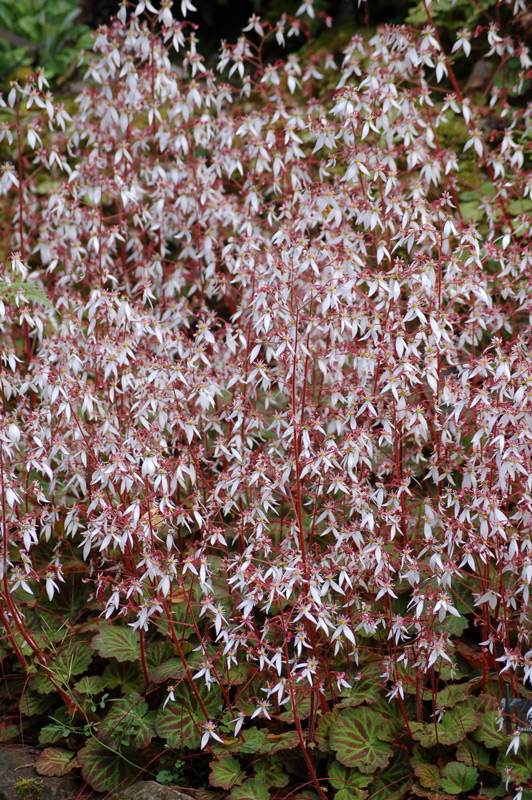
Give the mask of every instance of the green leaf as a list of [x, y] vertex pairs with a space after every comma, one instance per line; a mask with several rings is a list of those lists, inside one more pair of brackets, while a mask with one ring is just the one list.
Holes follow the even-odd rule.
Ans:
[[45, 776], [64, 776], [78, 766], [76, 754], [73, 751], [54, 747], [44, 748], [34, 765], [38, 774]]
[[22, 714], [26, 716], [40, 715], [48, 711], [55, 699], [49, 695], [37, 695], [29, 692], [25, 692], [20, 699], [19, 707]]
[[315, 740], [321, 752], [332, 753], [329, 742], [329, 732], [337, 717], [340, 710], [337, 705], [333, 710], [322, 715], [319, 720], [315, 733]]
[[506, 750], [510, 740], [510, 736], [503, 730], [497, 730], [495, 715], [487, 713], [480, 716], [480, 726], [475, 730], [473, 735], [475, 740], [484, 744], [489, 748], [503, 749]]
[[335, 800], [365, 800], [368, 796], [368, 791], [363, 789], [356, 789], [356, 787], [351, 787], [339, 790], [335, 795]]
[[461, 741], [458, 745], [456, 751], [456, 759], [470, 766], [476, 766], [481, 765], [485, 766], [489, 765], [490, 757], [488, 751], [480, 744], [468, 738]]
[[342, 709], [333, 725], [330, 729], [329, 736], [330, 745], [335, 752], [338, 759], [346, 766], [357, 767], [362, 773], [372, 773], [379, 768], [385, 767], [391, 757], [393, 750], [386, 740], [390, 738], [390, 728], [382, 720], [379, 715], [365, 707], [351, 708]]
[[156, 667], [174, 656], [174, 648], [168, 641], [155, 641], [146, 643], [146, 661], [150, 670], [155, 669]]
[[532, 741], [529, 734], [522, 734], [520, 738], [520, 744], [517, 754], [513, 750], [506, 755], [506, 750], [511, 737], [507, 735], [505, 748], [498, 757], [496, 765], [500, 773], [504, 776], [507, 768], [511, 768], [515, 775], [514, 779], [517, 784], [532, 779]]
[[131, 759], [135, 757], [135, 753], [126, 759], [120, 754], [111, 750], [101, 743], [94, 739], [90, 739], [78, 753], [78, 759], [83, 777], [96, 792], [109, 792], [115, 789], [124, 782], [134, 778], [144, 768], [142, 763], [135, 764]]
[[[174, 691], [175, 701], [170, 701], [165, 708], [160, 710], [157, 714], [155, 723], [157, 735], [165, 739], [169, 747], [198, 747], [200, 742], [203, 731], [202, 726], [205, 719], [204, 713], [193, 690], [188, 683], [183, 683]], [[214, 719], [218, 714], [222, 706], [221, 693], [218, 687], [212, 687], [208, 691], [204, 685], [197, 685], [196, 688], [206, 708], [209, 718]]]
[[140, 639], [138, 631], [128, 627], [105, 624], [101, 631], [92, 639], [91, 646], [95, 650], [104, 658], [113, 658], [120, 662], [133, 662], [140, 659]]
[[54, 661], [54, 671], [63, 682], [68, 683], [71, 677], [82, 673], [86, 671], [93, 657], [93, 653], [90, 645], [85, 642], [70, 642], [68, 646], [60, 651], [57, 657]]
[[[298, 717], [301, 719], [307, 719], [311, 712], [311, 697], [308, 691], [296, 688], [295, 693], [296, 705]], [[286, 722], [294, 722], [294, 713], [292, 701], [290, 700], [287, 704], [285, 710], [281, 712], [278, 716], [279, 719]]]
[[478, 777], [478, 772], [476, 768], [468, 766], [462, 762], [454, 761], [447, 764], [442, 771], [442, 776], [441, 785], [444, 791], [449, 793], [455, 795], [470, 791], [476, 784]]
[[54, 744], [63, 740], [62, 728], [54, 722], [40, 728], [39, 737], [39, 744], [43, 745]]
[[226, 790], [231, 789], [234, 785], [241, 785], [246, 776], [238, 760], [232, 756], [229, 756], [216, 761], [211, 762], [211, 770], [209, 778], [211, 785], [222, 788]]
[[476, 728], [479, 722], [479, 717], [472, 708], [456, 706], [445, 713], [440, 723], [410, 723], [413, 738], [420, 742], [424, 747], [432, 747], [439, 743], [445, 745], [455, 744], [465, 738], [466, 734]]
[[106, 688], [120, 688], [123, 694], [141, 690], [144, 686], [144, 678], [139, 664], [134, 662], [118, 662], [114, 661], [106, 666], [102, 676]]
[[381, 695], [381, 688], [378, 681], [376, 680], [376, 676], [370, 674], [364, 675], [358, 680], [351, 675], [348, 680], [351, 684], [351, 689], [344, 689], [340, 695], [340, 699], [336, 707], [340, 708], [357, 706], [366, 703], [372, 703], [377, 701]]
[[98, 727], [98, 738], [118, 751], [125, 746], [134, 750], [142, 750], [149, 744], [154, 735], [154, 730], [151, 719], [152, 715], [148, 710], [147, 702], [137, 693], [132, 693], [125, 698], [113, 702], [109, 711]]
[[330, 765], [328, 769], [328, 779], [332, 786], [336, 791], [335, 800], [338, 798], [338, 794], [341, 790], [349, 800], [363, 800], [368, 794], [365, 789], [371, 781], [373, 776], [361, 774], [358, 770], [345, 766], [335, 759]]
[[82, 694], [95, 695], [103, 691], [108, 685], [105, 679], [100, 676], [85, 676], [74, 684], [75, 690]]
[[283, 769], [282, 766], [277, 759], [267, 757], [263, 757], [253, 765], [256, 774], [261, 776], [269, 787], [273, 787], [280, 788], [286, 785], [289, 781], [289, 777]]
[[439, 789], [441, 777], [439, 769], [436, 764], [430, 763], [419, 763], [414, 766], [415, 775], [420, 779], [421, 785], [429, 789]]
[[237, 709], [247, 715], [251, 715], [257, 708], [257, 698], [262, 698], [261, 689], [264, 682], [263, 678], [259, 673], [239, 691], [236, 697], [235, 704]]
[[378, 772], [375, 779], [370, 788], [370, 797], [374, 800], [400, 800], [409, 790], [412, 779], [412, 768], [409, 760], [404, 750], [398, 750], [395, 756], [384, 769]]
[[267, 785], [260, 776], [256, 776], [256, 777], [248, 779], [240, 786], [235, 786], [232, 790], [229, 796], [231, 800], [270, 800], [270, 796]]
[[32, 688], [36, 689], [39, 694], [50, 694], [58, 690], [50, 679], [48, 675], [44, 674], [38, 675], [32, 679], [31, 684]]
[[464, 684], [452, 684], [439, 691], [436, 696], [436, 705], [441, 708], [449, 709], [460, 703], [464, 702], [469, 696], [478, 683], [481, 678], [479, 679], [475, 679]]
[[53, 721], [42, 727], [39, 733], [39, 744], [44, 745], [54, 744], [58, 742], [64, 741], [63, 732], [64, 728], [69, 728], [72, 722], [72, 718], [65, 707], [62, 707], [53, 712]]
[[2, 723], [0, 726], [0, 743], [3, 743], [15, 738], [19, 735], [20, 732], [18, 727], [13, 724], [8, 724]]
[[294, 795], [290, 795], [290, 800], [319, 800], [319, 797], [317, 793], [308, 789], [303, 792], [299, 792]]
[[266, 745], [267, 741], [267, 731], [263, 729], [259, 729], [255, 727], [251, 727], [243, 729], [244, 742], [238, 739], [228, 745], [223, 746], [223, 751], [221, 745], [213, 745], [213, 748], [216, 753], [221, 752], [226, 752], [241, 754], [258, 754], [263, 753], [263, 749]]
[[185, 666], [180, 658], [173, 658], [163, 662], [151, 669], [149, 673], [150, 680], [154, 683], [158, 684], [163, 683], [169, 680], [178, 680], [184, 678], [186, 674]]
[[441, 791], [430, 790], [419, 785], [414, 783], [411, 790], [414, 795], [426, 798], [429, 800], [455, 800], [454, 796], [445, 793]]
[[262, 754], [273, 755], [283, 750], [293, 749], [299, 745], [300, 743], [299, 737], [296, 731], [292, 730], [280, 734], [268, 733], [266, 735], [266, 740], [261, 749]]

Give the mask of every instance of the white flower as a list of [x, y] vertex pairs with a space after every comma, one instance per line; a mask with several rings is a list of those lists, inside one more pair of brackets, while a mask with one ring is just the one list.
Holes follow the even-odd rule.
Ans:
[[296, 16], [300, 16], [305, 13], [313, 20], [315, 16], [313, 5], [313, 0], [305, 0], [299, 7], [296, 12]]
[[458, 31], [456, 43], [453, 45], [452, 52], [457, 52], [461, 47], [463, 50], [465, 55], [469, 57], [471, 50], [471, 46], [469, 41], [471, 37], [471, 32], [465, 29], [460, 29], [462, 30]]
[[269, 719], [270, 721], [271, 717], [268, 710], [271, 706], [270, 702], [266, 700], [259, 700], [258, 706], [252, 714], [250, 719], [253, 719], [258, 716], [262, 714], [268, 719]]
[[520, 735], [521, 731], [517, 729], [514, 733], [510, 743], [506, 751], [506, 756], [513, 750], [516, 755], [518, 751], [520, 744]]
[[201, 739], [201, 749], [204, 749], [208, 742], [210, 738], [212, 738], [219, 742], [223, 744], [223, 740], [216, 732], [216, 726], [214, 722], [210, 720], [203, 723], [204, 733]]

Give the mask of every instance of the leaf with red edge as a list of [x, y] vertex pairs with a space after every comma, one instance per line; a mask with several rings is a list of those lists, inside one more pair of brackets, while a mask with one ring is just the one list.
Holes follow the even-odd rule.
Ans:
[[150, 671], [149, 675], [151, 682], [158, 684], [163, 683], [169, 680], [178, 680], [184, 678], [186, 674], [185, 666], [180, 658], [172, 658], [159, 664]]
[[54, 747], [44, 748], [34, 765], [38, 774], [45, 776], [64, 776], [78, 766], [77, 757], [73, 751], [61, 748]]
[[356, 767], [360, 772], [368, 774], [386, 766], [393, 752], [392, 746], [385, 739], [393, 738], [389, 725], [384, 723], [379, 714], [372, 712], [368, 707], [343, 708], [329, 732], [330, 745], [335, 752], [338, 760], [348, 767]]
[[152, 720], [154, 713], [149, 711], [147, 702], [137, 693], [132, 692], [127, 697], [119, 699], [112, 703], [111, 707], [103, 720], [99, 723], [98, 738], [102, 741], [116, 749], [121, 749], [125, 747], [130, 747], [135, 750], [142, 750], [149, 744], [154, 735]]
[[247, 780], [240, 786], [235, 786], [229, 796], [231, 800], [270, 800], [270, 794], [266, 783], [260, 775]]
[[442, 771], [442, 775], [441, 786], [446, 793], [456, 795], [468, 792], [474, 788], [478, 778], [478, 770], [461, 762], [454, 761], [445, 765]]
[[211, 763], [211, 772], [209, 778], [210, 784], [227, 790], [236, 785], [240, 785], [246, 777], [245, 773], [242, 769], [239, 761], [232, 756], [230, 756]]
[[315, 740], [320, 750], [320, 751], [330, 753], [331, 749], [329, 741], [329, 732], [337, 717], [340, 710], [337, 705], [333, 710], [322, 715], [319, 720], [315, 733]]
[[102, 628], [96, 636], [92, 639], [91, 646], [95, 650], [104, 658], [113, 658], [120, 662], [132, 662], [140, 659], [140, 639], [138, 631], [134, 630], [129, 626], [122, 626], [107, 624], [103, 624]]
[[131, 780], [141, 772], [143, 764], [135, 764], [136, 754], [129, 754], [125, 757], [94, 739], [90, 739], [78, 753], [78, 760], [80, 764], [83, 778], [97, 792], [110, 792], [125, 781]]
[[[188, 683], [182, 683], [174, 692], [175, 700], [170, 702], [157, 713], [155, 724], [157, 735], [165, 739], [169, 747], [186, 747], [193, 748], [199, 746], [203, 730], [202, 726], [205, 721], [205, 714], [195, 694]], [[216, 718], [222, 706], [221, 693], [218, 687], [212, 687], [208, 691], [204, 685], [197, 685], [196, 689], [211, 720]]]
[[429, 763], [417, 763], [414, 768], [415, 774], [419, 779], [422, 786], [432, 790], [435, 790], [439, 788], [441, 779], [439, 767], [435, 764]]

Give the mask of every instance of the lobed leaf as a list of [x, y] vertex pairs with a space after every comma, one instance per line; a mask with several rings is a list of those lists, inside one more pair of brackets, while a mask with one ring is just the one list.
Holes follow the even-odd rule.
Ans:
[[78, 766], [77, 757], [73, 751], [65, 749], [53, 747], [49, 747], [44, 749], [35, 763], [34, 767], [38, 774], [45, 776], [64, 776]]
[[133, 662], [140, 659], [140, 639], [138, 631], [134, 630], [130, 627], [111, 625], [106, 623], [97, 635], [92, 639], [91, 646], [95, 650], [104, 658], [113, 658], [120, 662]]
[[390, 727], [383, 723], [379, 715], [364, 707], [350, 708], [342, 709], [331, 728], [329, 734], [330, 747], [335, 751], [337, 759], [347, 766], [355, 766], [363, 773], [373, 773], [379, 768], [386, 766], [393, 752], [392, 748], [388, 742], [392, 737]]

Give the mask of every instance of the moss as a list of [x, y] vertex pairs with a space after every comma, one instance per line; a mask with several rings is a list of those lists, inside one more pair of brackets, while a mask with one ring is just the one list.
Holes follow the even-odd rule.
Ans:
[[43, 782], [33, 778], [23, 778], [21, 777], [16, 780], [14, 784], [15, 793], [18, 800], [40, 800], [42, 796]]

